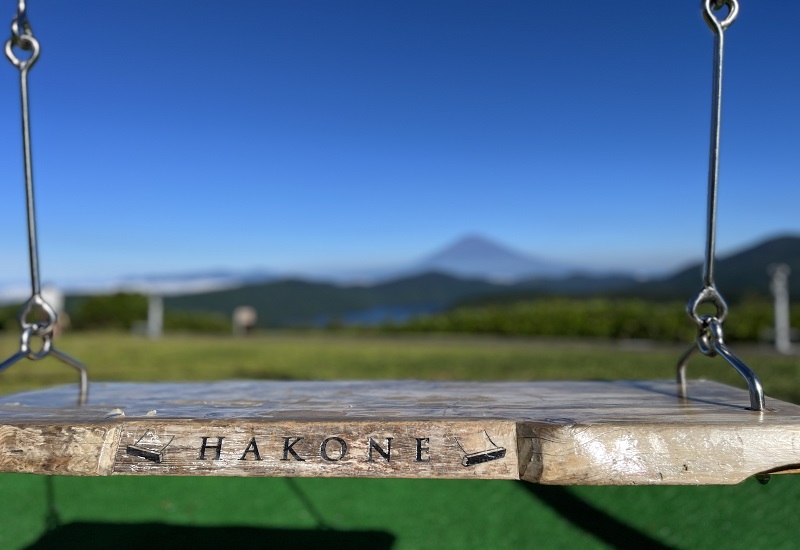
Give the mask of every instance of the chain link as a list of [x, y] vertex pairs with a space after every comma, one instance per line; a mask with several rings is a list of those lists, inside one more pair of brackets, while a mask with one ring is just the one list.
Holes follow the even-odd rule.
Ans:
[[[36, 336], [42, 336], [52, 334], [57, 323], [57, 314], [54, 308], [39, 294], [35, 294], [29, 298], [23, 306], [18, 315], [18, 320], [22, 330], [32, 330]], [[44, 316], [45, 320], [36, 320], [36, 313]]]
[[[30, 327], [23, 330], [20, 341], [20, 353], [24, 353], [28, 359], [34, 360], [38, 360], [42, 359], [48, 355], [52, 349], [52, 333], [47, 333], [42, 335], [38, 335], [34, 328]], [[38, 352], [31, 348], [30, 343], [31, 337], [41, 336], [42, 344]]]
[[[13, 65], [22, 71], [29, 69], [35, 64], [38, 59], [40, 51], [39, 43], [33, 35], [33, 32], [28, 19], [26, 4], [25, 0], [19, 0], [17, 13], [12, 21], [11, 28], [11, 37], [6, 41], [4, 50], [6, 57], [11, 61]], [[14, 52], [14, 48], [18, 48], [31, 53], [26, 59], [19, 58]]]
[[12, 35], [11, 39], [14, 43], [15, 46], [24, 47], [20, 42], [21, 37], [26, 36], [31, 36], [33, 35], [27, 14], [26, 0], [19, 0], [18, 3], [17, 13], [12, 21], [11, 28]]

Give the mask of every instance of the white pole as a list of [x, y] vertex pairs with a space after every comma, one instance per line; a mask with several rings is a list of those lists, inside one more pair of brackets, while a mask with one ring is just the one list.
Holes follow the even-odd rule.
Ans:
[[163, 304], [163, 298], [159, 295], [152, 294], [148, 296], [148, 309], [147, 332], [148, 338], [153, 339], [157, 339], [162, 336], [164, 311]]
[[769, 270], [772, 276], [771, 288], [774, 298], [774, 327], [775, 345], [776, 349], [779, 353], [786, 354], [791, 353], [792, 347], [791, 343], [790, 310], [790, 306], [788, 284], [788, 277], [790, 273], [789, 265], [783, 264], [770, 265]]

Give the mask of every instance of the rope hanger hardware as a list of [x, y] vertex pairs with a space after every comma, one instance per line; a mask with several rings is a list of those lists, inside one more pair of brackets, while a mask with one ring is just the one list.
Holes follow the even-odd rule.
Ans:
[[[750, 396], [750, 409], [761, 412], [766, 408], [763, 388], [759, 378], [744, 362], [731, 352], [724, 340], [723, 325], [728, 313], [728, 306], [715, 285], [715, 260], [721, 117], [722, 105], [722, 76], [725, 32], [735, 20], [739, 11], [738, 0], [704, 0], [704, 18], [715, 37], [713, 67], [711, 126], [709, 157], [707, 209], [705, 253], [702, 279], [704, 287], [687, 303], [687, 313], [697, 326], [696, 342], [681, 357], [678, 363], [677, 378], [681, 395], [687, 396], [686, 372], [689, 359], [698, 351], [709, 357], [720, 355], [746, 380]], [[700, 314], [699, 309], [705, 304], [712, 304], [716, 310], [714, 314]], [[728, 8], [727, 16], [720, 20], [715, 13], [724, 7]]]
[[[28, 19], [25, 0], [19, 0], [17, 13], [11, 24], [11, 37], [6, 41], [4, 49], [6, 57], [20, 72], [20, 84], [23, 157], [25, 188], [31, 295], [22, 307], [18, 315], [18, 321], [21, 331], [20, 342], [18, 351], [0, 364], [0, 373], [23, 359], [40, 360], [50, 355], [78, 371], [80, 378], [78, 405], [85, 405], [88, 395], [88, 373], [83, 364], [60, 350], [53, 345], [54, 332], [58, 320], [56, 310], [42, 297], [41, 290], [33, 176], [28, 85], [28, 74], [40, 57], [40, 44], [34, 36]], [[41, 339], [41, 346], [37, 351], [30, 342], [34, 337]], [[15, 52], [15, 48], [29, 53], [27, 57], [19, 58]]]

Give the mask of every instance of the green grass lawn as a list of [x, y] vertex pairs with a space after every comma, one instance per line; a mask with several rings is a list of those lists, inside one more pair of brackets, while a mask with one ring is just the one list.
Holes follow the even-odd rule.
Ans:
[[[194, 478], [75, 478], [4, 474], [0, 476], [0, 548], [154, 548], [197, 545], [205, 547], [384, 548], [563, 548], [646, 547], [795, 548], [800, 532], [793, 520], [795, 503], [800, 500], [800, 476], [777, 476], [765, 487], [751, 480], [733, 487], [551, 487], [504, 481], [349, 479]], [[465, 337], [369, 336], [316, 333], [278, 333], [237, 340], [223, 337], [169, 337], [157, 342], [116, 334], [72, 334], [58, 340], [59, 348], [87, 362], [94, 380], [208, 380], [232, 378], [349, 379], [401, 378], [481, 380], [671, 378], [681, 347], [625, 344]], [[761, 375], [768, 395], [800, 402], [800, 360], [733, 343], [732, 347]], [[5, 393], [75, 381], [73, 371], [49, 359], [37, 363], [23, 362], [0, 375], [0, 391]], [[742, 386], [736, 373], [721, 361], [699, 357], [690, 367], [690, 377], [708, 377]], [[2, 355], [14, 352], [16, 338], [0, 337]]]
[[[153, 341], [125, 334], [103, 333], [80, 333], [67, 335], [57, 341], [58, 348], [86, 362], [93, 380], [138, 381], [246, 379], [380, 379], [403, 378], [449, 380], [618, 379], [665, 379], [674, 377], [675, 362], [685, 346], [623, 342], [552, 340], [494, 337], [415, 335], [364, 335], [302, 332], [298, 333], [265, 333], [252, 338], [235, 339], [223, 336], [175, 336]], [[753, 346], [737, 346], [734, 342], [733, 349], [759, 373], [770, 396], [800, 403], [800, 356], [785, 357]], [[72, 382], [75, 378], [74, 371], [51, 359], [34, 363], [26, 361], [0, 374], [0, 394]], [[689, 377], [704, 377], [744, 387], [738, 374], [721, 360], [698, 357], [689, 367]], [[5, 335], [0, 338], [0, 354], [6, 356], [16, 351], [17, 336]]]

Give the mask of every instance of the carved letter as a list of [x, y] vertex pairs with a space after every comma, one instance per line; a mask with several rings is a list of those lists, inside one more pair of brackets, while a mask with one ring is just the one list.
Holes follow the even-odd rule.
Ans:
[[[416, 438], [416, 462], [430, 462], [429, 447], [422, 447], [423, 442], [429, 445], [429, 438]], [[423, 459], [423, 451], [427, 455]]]
[[[345, 441], [341, 438], [337, 437], [331, 437], [324, 439], [320, 447], [320, 455], [324, 460], [329, 461], [338, 461], [342, 459], [345, 455], [347, 451], [347, 445]], [[328, 443], [332, 441], [337, 442], [340, 446], [340, 456], [337, 458], [333, 458], [328, 455], [327, 450]]]
[[305, 461], [305, 459], [301, 458], [293, 448], [294, 445], [303, 439], [303, 437], [294, 438], [294, 441], [290, 442], [292, 438], [288, 437], [284, 437], [284, 441], [283, 456], [281, 460], [286, 461], [290, 460], [288, 456], [290, 454], [298, 461]]
[[246, 455], [249, 453], [253, 453], [255, 461], [259, 461], [262, 460], [260, 456], [259, 450], [256, 442], [255, 437], [251, 438], [251, 439], [239, 460], [246, 460]]
[[215, 449], [215, 456], [212, 460], [218, 460], [220, 459], [222, 444], [225, 437], [217, 437], [217, 445], [208, 445], [208, 441], [209, 437], [205, 436], [200, 439], [202, 439], [202, 443], [199, 456], [198, 457], [199, 460], [206, 460], [205, 454], [207, 449]]
[[374, 448], [388, 463], [391, 459], [391, 444], [393, 437], [386, 438], [387, 444], [386, 451], [384, 451], [370, 436], [369, 441], [369, 451], [368, 462], [373, 462], [373, 454], [372, 452]]

